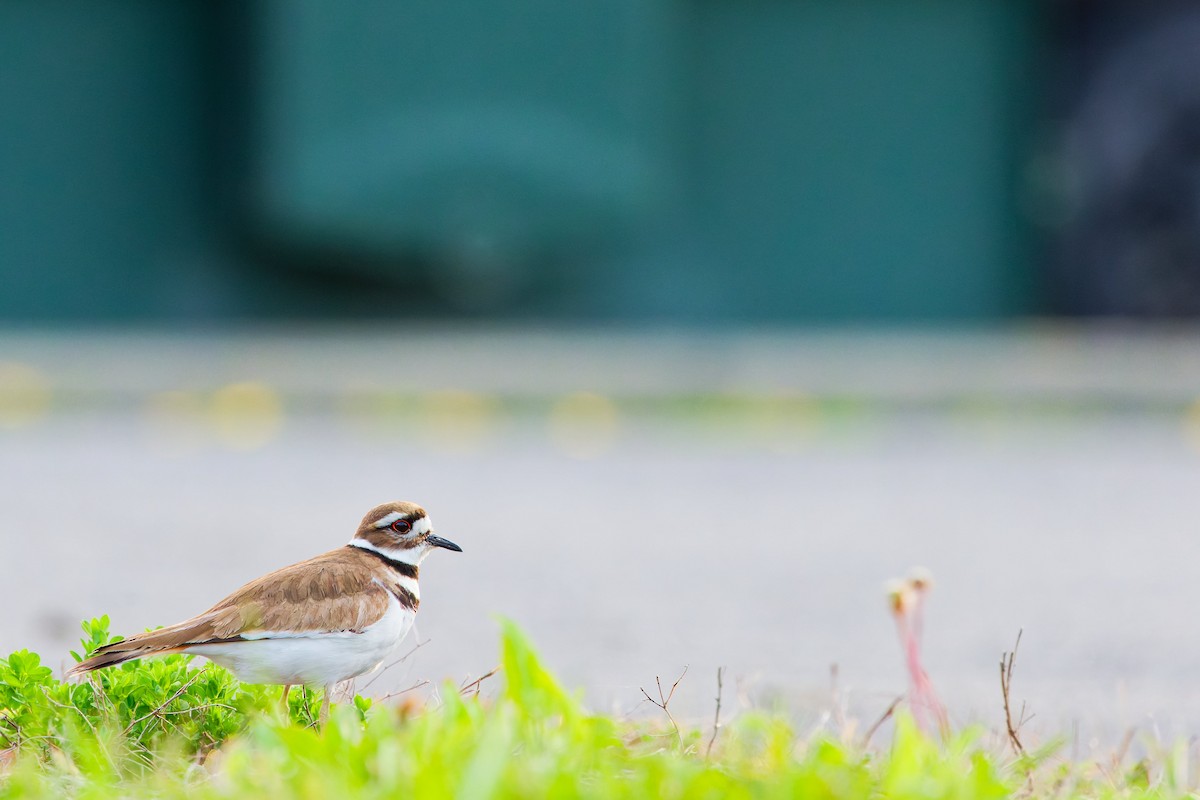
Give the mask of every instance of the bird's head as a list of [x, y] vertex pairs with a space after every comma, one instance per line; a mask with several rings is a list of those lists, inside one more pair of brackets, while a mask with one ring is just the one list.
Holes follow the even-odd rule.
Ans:
[[363, 518], [351, 544], [380, 553], [390, 559], [417, 566], [430, 551], [438, 547], [462, 553], [462, 548], [450, 541], [434, 534], [432, 524], [425, 510], [415, 503], [404, 501], [397, 501], [375, 507]]

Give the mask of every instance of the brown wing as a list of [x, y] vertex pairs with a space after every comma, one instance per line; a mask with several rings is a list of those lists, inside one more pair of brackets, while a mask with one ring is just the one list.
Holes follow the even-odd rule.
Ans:
[[267, 630], [297, 632], [361, 631], [382, 617], [387, 608], [389, 595], [386, 589], [374, 580], [374, 570], [364, 568], [361, 556], [345, 547], [268, 574], [242, 587], [197, 618], [211, 617], [212, 638], [220, 639]]
[[389, 604], [389, 591], [374, 581], [373, 572], [360, 554], [349, 548], [340, 548], [300, 563], [279, 569], [243, 586], [202, 614], [171, 626], [135, 635], [97, 649], [94, 655], [72, 668], [68, 674], [78, 674], [143, 656], [184, 651], [190, 646], [236, 639], [263, 631], [314, 632], [352, 631], [359, 632], [382, 617]]

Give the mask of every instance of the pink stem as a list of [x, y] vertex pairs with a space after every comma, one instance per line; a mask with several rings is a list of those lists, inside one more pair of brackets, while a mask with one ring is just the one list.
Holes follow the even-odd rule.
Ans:
[[947, 714], [944, 707], [937, 695], [929, 678], [921, 663], [919, 633], [921, 627], [920, 610], [920, 595], [910, 615], [898, 609], [894, 614], [909, 676], [909, 705], [918, 727], [928, 732], [932, 732], [927, 724], [926, 712], [930, 714], [939, 731], [945, 736], [949, 729]]

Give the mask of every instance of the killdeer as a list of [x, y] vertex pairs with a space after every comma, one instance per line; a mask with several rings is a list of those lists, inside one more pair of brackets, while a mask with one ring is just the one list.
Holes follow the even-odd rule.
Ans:
[[325, 687], [321, 718], [327, 716], [331, 686], [375, 669], [406, 635], [413, 623], [419, 603], [418, 566], [435, 547], [461, 552], [459, 545], [435, 535], [425, 510], [412, 502], [392, 502], [370, 510], [348, 545], [275, 571], [250, 582], [204, 612], [182, 622], [102, 646], [68, 672], [70, 677], [142, 657], [173, 653], [201, 655], [232, 671], [242, 682], [282, 684], [285, 709], [290, 688], [296, 684]]

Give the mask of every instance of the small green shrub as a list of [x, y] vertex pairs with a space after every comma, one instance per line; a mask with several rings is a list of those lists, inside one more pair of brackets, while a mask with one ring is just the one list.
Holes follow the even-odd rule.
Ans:
[[[228, 671], [210, 664], [196, 669], [188, 655], [172, 655], [136, 661], [96, 671], [80, 682], [58, 681], [35, 653], [20, 650], [0, 660], [0, 749], [32, 750], [45, 757], [52, 747], [80, 740], [83, 731], [115, 741], [119, 739], [132, 756], [149, 764], [168, 739], [187, 756], [206, 753], [243, 729], [253, 717], [281, 705], [279, 688], [239, 683]], [[77, 662], [116, 638], [110, 634], [108, 616], [81, 623], [84, 634], [79, 652], [71, 651]], [[293, 691], [290, 701], [290, 716], [293, 723], [312, 724], [319, 704], [307, 692]], [[370, 701], [360, 697], [355, 707], [365, 710]]]

